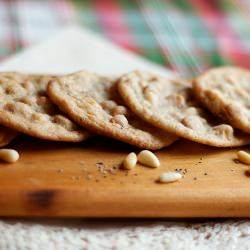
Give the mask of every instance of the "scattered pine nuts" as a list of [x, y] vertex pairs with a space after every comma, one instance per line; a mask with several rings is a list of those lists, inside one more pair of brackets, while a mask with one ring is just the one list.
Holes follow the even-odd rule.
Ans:
[[123, 165], [125, 169], [130, 170], [136, 166], [137, 161], [137, 157], [135, 153], [134, 152], [130, 152], [132, 153], [129, 153], [126, 157], [123, 162]]
[[181, 179], [182, 177], [182, 175], [180, 173], [176, 172], [164, 172], [160, 174], [158, 181], [161, 183], [169, 183], [177, 181]]
[[242, 151], [238, 151], [237, 153], [237, 157], [240, 162], [246, 164], [250, 165], [250, 154], [246, 153], [248, 152]]
[[19, 154], [16, 150], [10, 149], [0, 149], [0, 159], [6, 162], [11, 163], [16, 162], [19, 158]]
[[155, 168], [159, 167], [160, 166], [160, 162], [158, 158], [157, 158], [155, 154], [148, 150], [145, 150], [141, 151], [138, 155], [138, 161], [143, 164], [150, 167]]

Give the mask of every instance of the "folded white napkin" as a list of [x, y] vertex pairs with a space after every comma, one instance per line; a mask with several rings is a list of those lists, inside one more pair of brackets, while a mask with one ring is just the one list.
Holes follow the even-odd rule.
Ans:
[[170, 76], [170, 71], [139, 57], [120, 48], [106, 40], [88, 31], [75, 26], [73, 26], [61, 31], [53, 37], [39, 44], [33, 46], [9, 58], [0, 65], [0, 71], [11, 71], [15, 70], [30, 73], [42, 73], [59, 74], [70, 73], [78, 70], [85, 69], [102, 74], [117, 75], [136, 69], [140, 69], [167, 76]]

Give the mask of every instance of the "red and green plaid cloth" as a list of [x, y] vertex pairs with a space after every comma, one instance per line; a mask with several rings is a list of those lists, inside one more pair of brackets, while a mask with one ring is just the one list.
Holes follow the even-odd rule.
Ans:
[[117, 44], [142, 56], [154, 62], [165, 66], [185, 76], [191, 77], [212, 66], [217, 66], [225, 64], [231, 64], [250, 68], [250, 0], [223, 0], [219, 1], [213, 0], [179, 0], [173, 1], [169, 0], [139, 0], [135, 1], [123, 0], [118, 1], [112, 0], [80, 0], [76, 1], [64, 0], [0, 0], [0, 59], [4, 58], [18, 50], [34, 42], [47, 38], [60, 28], [69, 24], [76, 23], [95, 31]]

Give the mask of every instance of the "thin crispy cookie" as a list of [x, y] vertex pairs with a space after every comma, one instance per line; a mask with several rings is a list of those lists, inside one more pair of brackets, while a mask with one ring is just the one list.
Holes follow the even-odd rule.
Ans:
[[127, 107], [125, 107], [118, 93], [115, 80], [97, 75], [86, 71], [82, 71], [77, 73], [62, 77], [58, 77], [48, 84], [48, 94], [53, 102], [72, 118], [77, 123], [100, 134], [143, 148], [151, 149], [155, 150], [171, 144], [177, 139], [177, 137], [169, 134], [144, 122], [129, 111]]
[[120, 80], [118, 86], [119, 91], [125, 102], [138, 116], [155, 126], [177, 135], [196, 142], [213, 146], [222, 147], [228, 147], [244, 145], [250, 143], [250, 136], [234, 129], [231, 125], [223, 124], [214, 117], [212, 117], [196, 103], [192, 95], [191, 84], [182, 80], [166, 79], [143, 72], [136, 71], [125, 75]]
[[20, 132], [43, 139], [59, 141], [70, 141], [75, 142], [84, 140], [90, 136], [90, 132], [80, 127], [75, 124], [60, 112], [47, 96], [46, 92], [47, 84], [54, 77], [50, 76], [33, 76], [12, 72], [0, 73], [0, 124]]
[[195, 79], [193, 85], [194, 93], [199, 101], [211, 112], [216, 115], [220, 117], [231, 125], [244, 131], [250, 133], [250, 71], [249, 71], [235, 67], [220, 67], [222, 68], [213, 69], [208, 71], [204, 74]]

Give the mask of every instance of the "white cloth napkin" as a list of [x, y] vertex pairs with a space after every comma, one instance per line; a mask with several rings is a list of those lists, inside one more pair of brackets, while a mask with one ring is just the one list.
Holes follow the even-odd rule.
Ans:
[[69, 73], [79, 70], [84, 69], [96, 72], [102, 74], [115, 75], [119, 75], [135, 69], [140, 69], [167, 76], [171, 75], [170, 71], [137, 56], [122, 49], [102, 38], [86, 30], [78, 28], [77, 26], [72, 26], [60, 32], [50, 39], [47, 40], [23, 51], [9, 58], [0, 65], [0, 71], [19, 71], [38, 74], [41, 73], [60, 74]]
[[[42, 219], [37, 220], [3, 219], [0, 223], [0, 250], [53, 250], [57, 249], [78, 250], [88, 249], [93, 250], [105, 249], [140, 250], [151, 250], [172, 249], [176, 250], [187, 249], [197, 250], [220, 249], [250, 249], [250, 220], [237, 220], [197, 223], [188, 221], [184, 222], [169, 222], [161, 220], [86, 220], [79, 219], [71, 220], [58, 219], [54, 220]], [[81, 69], [85, 69], [103, 74], [118, 75], [131, 70], [140, 69], [171, 77], [171, 72], [125, 51], [89, 32], [75, 27], [70, 27], [46, 41], [27, 49], [3, 62], [0, 66], [0, 71], [19, 71], [36, 74], [41, 73], [60, 74], [73, 72]]]

